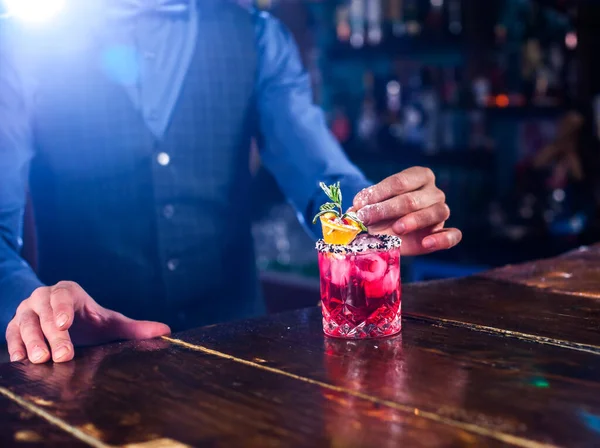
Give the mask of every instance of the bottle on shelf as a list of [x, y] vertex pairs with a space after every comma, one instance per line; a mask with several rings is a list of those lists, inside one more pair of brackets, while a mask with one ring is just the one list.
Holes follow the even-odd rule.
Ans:
[[334, 107], [333, 114], [330, 127], [332, 133], [341, 144], [345, 144], [349, 141], [351, 134], [351, 126], [350, 121], [346, 112], [344, 108], [338, 105]]
[[472, 94], [474, 98], [476, 106], [477, 106], [482, 108], [488, 106], [491, 95], [490, 86], [490, 82], [488, 78], [483, 74], [478, 74], [472, 81]]
[[425, 141], [426, 121], [426, 113], [424, 109], [422, 93], [423, 89], [422, 65], [415, 65], [409, 73], [404, 91], [405, 92], [402, 110], [402, 139], [404, 143], [422, 149]]
[[445, 150], [451, 150], [455, 149], [457, 145], [456, 138], [456, 129], [459, 125], [457, 118], [459, 112], [458, 110], [460, 97], [458, 81], [456, 75], [456, 69], [447, 67], [442, 70], [442, 77], [441, 102], [443, 105], [441, 116], [441, 133], [440, 140], [441, 147]]
[[427, 15], [425, 19], [425, 23], [428, 30], [432, 33], [438, 36], [441, 34], [443, 26], [444, 20], [444, 0], [429, 0], [430, 6]]
[[349, 13], [350, 31], [350, 44], [355, 48], [360, 48], [364, 46], [365, 42], [365, 0], [351, 0]]
[[377, 45], [381, 42], [383, 37], [382, 20], [382, 0], [367, 0], [366, 7], [367, 36], [367, 41], [369, 45]]
[[476, 150], [489, 149], [490, 143], [487, 133], [485, 117], [484, 111], [480, 109], [474, 109], [469, 112], [469, 122], [470, 126], [469, 139], [469, 149]]
[[349, 6], [345, 4], [337, 6], [335, 14], [336, 25], [336, 33], [338, 41], [343, 42], [348, 42], [351, 36], [350, 13]]
[[423, 122], [424, 128], [424, 153], [431, 155], [437, 153], [439, 149], [438, 138], [438, 131], [440, 124], [440, 102], [438, 93], [435, 85], [434, 72], [430, 67], [423, 67], [421, 74], [421, 89], [419, 101], [423, 112], [424, 118]]
[[448, 30], [451, 35], [457, 36], [461, 34], [463, 30], [462, 11], [462, 7], [461, 0], [448, 0]]
[[310, 76], [313, 93], [313, 99], [316, 104], [320, 104], [322, 99], [323, 79], [321, 68], [319, 62], [321, 55], [321, 50], [317, 47], [313, 47], [308, 51], [307, 56], [307, 70]]
[[375, 152], [378, 150], [377, 143], [377, 137], [379, 129], [379, 118], [377, 113], [374, 89], [375, 78], [373, 72], [367, 71], [363, 78], [363, 84], [364, 94], [361, 108], [356, 127], [357, 136], [363, 148], [369, 152]]
[[422, 25], [419, 19], [419, 0], [405, 0], [403, 4], [404, 8], [404, 14], [406, 29], [406, 33], [411, 36], [416, 36], [422, 33]]
[[387, 15], [387, 21], [390, 26], [390, 31], [389, 33], [390, 37], [398, 37], [404, 35], [406, 31], [406, 28], [404, 20], [404, 9], [403, 0], [388, 0]]

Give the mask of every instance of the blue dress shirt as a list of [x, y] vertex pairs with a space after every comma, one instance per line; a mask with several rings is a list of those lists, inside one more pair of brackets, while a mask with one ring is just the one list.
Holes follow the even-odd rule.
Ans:
[[[309, 77], [303, 68], [292, 36], [281, 23], [267, 14], [253, 11], [257, 56], [257, 74], [254, 88], [260, 131], [261, 155], [264, 165], [273, 173], [285, 195], [296, 208], [301, 221], [307, 224], [324, 198], [318, 188], [318, 182], [340, 180], [346, 202], [369, 183], [356, 167], [349, 161], [327, 128], [322, 111], [313, 104]], [[91, 39], [103, 48], [103, 66], [106, 77], [120, 87], [143, 118], [148, 130], [160, 141], [170, 124], [195, 47], [198, 34], [198, 19], [202, 14], [203, 0], [111, 0], [107, 9], [90, 0], [94, 14], [101, 13], [85, 24], [83, 34], [64, 46], [78, 45], [78, 39]], [[0, 328], [5, 328], [19, 303], [30, 295], [33, 290], [43, 284], [21, 257], [24, 201], [30, 163], [35, 154], [36, 135], [32, 125], [32, 117], [36, 112], [36, 79], [24, 44], [32, 32], [10, 21], [0, 22], [0, 304]], [[85, 3], [78, 0], [67, 0], [66, 14], [75, 13], [68, 8]], [[65, 133], [70, 129], [65, 122]]]

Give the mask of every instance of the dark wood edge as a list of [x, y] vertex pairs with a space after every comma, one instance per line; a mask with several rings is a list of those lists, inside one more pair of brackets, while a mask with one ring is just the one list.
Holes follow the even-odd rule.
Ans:
[[95, 448], [109, 448], [110, 446], [106, 444], [76, 427], [71, 425], [62, 419], [50, 413], [41, 407], [19, 395], [14, 393], [8, 389], [0, 386], [0, 396], [3, 396], [17, 405], [46, 421], [55, 428], [61, 430], [84, 443]]
[[442, 318], [410, 312], [403, 312], [403, 316], [439, 324], [464, 328], [474, 331], [500, 336], [518, 339], [541, 344], [555, 346], [568, 349], [582, 351], [600, 356], [600, 346], [573, 342], [566, 340], [561, 340], [553, 338], [541, 336], [493, 327], [467, 322]]

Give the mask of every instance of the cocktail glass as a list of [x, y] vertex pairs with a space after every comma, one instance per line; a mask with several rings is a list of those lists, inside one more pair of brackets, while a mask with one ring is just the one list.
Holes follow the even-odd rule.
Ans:
[[327, 244], [321, 239], [317, 244], [320, 274], [320, 282], [324, 331], [326, 335], [339, 338], [354, 339], [386, 337], [398, 333], [401, 329], [400, 238], [386, 235], [374, 235], [360, 234], [349, 245], [339, 245]]

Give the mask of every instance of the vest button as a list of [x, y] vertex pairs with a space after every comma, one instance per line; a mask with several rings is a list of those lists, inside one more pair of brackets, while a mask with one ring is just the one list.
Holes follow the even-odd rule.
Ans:
[[157, 162], [162, 166], [167, 166], [170, 162], [170, 158], [169, 154], [165, 153], [166, 152], [162, 152], [157, 155]]
[[167, 204], [163, 209], [163, 216], [168, 219], [172, 218], [174, 214], [174, 206], [170, 204]]
[[176, 270], [179, 264], [179, 260], [175, 259], [172, 259], [167, 262], [167, 266], [168, 270], [172, 272]]

